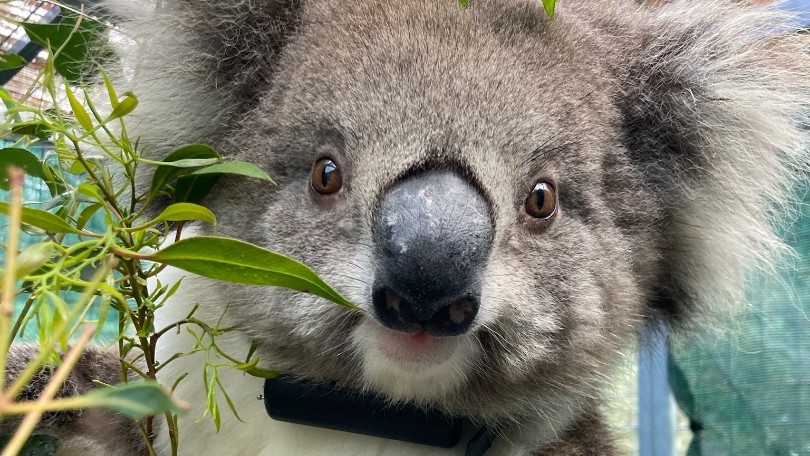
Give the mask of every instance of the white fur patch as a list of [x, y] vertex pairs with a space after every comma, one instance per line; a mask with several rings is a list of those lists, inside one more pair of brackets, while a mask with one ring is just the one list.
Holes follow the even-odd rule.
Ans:
[[364, 379], [376, 389], [384, 391], [395, 399], [425, 401], [438, 400], [458, 388], [463, 382], [471, 370], [473, 361], [479, 355], [481, 348], [471, 335], [459, 336], [460, 342], [455, 352], [448, 361], [436, 365], [392, 361], [379, 350], [378, 341], [379, 324], [367, 319], [354, 331], [354, 341], [362, 354], [362, 363]]

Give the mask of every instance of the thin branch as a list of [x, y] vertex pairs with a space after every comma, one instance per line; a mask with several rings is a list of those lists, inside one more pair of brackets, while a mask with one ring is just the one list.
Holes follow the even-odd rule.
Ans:
[[47, 405], [53, 398], [59, 390], [78, 361], [85, 347], [96, 330], [91, 326], [87, 326], [83, 330], [76, 343], [67, 354], [62, 363], [57, 369], [35, 403], [41, 407], [30, 411], [24, 417], [22, 422], [3, 451], [0, 456], [13, 456], [19, 453], [40, 420], [44, 412]]

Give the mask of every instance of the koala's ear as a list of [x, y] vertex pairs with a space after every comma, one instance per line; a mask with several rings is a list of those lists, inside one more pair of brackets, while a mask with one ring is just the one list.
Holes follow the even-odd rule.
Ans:
[[300, 0], [262, 0], [240, 1], [206, 0], [172, 0], [160, 2], [157, 8], [126, 0], [103, 0], [101, 7], [118, 17], [125, 36], [130, 39], [123, 50], [122, 76], [117, 78], [139, 97], [140, 105], [133, 115], [135, 119], [129, 122], [152, 148], [164, 152], [180, 145], [196, 142], [215, 144], [240, 120], [242, 114], [254, 107], [260, 94], [267, 91], [281, 51], [296, 27], [301, 9]]
[[784, 249], [774, 229], [774, 221], [787, 210], [796, 180], [807, 178], [807, 132], [802, 126], [810, 93], [810, 35], [799, 33], [791, 18], [771, 8], [749, 6], [747, 2], [715, 1], [696, 2], [678, 1], [659, 7], [617, 9], [599, 20], [615, 52], [612, 58], [620, 87], [618, 104], [623, 111], [623, 131], [634, 165], [640, 170], [661, 208], [659, 221], [661, 268], [653, 306], [658, 313], [678, 319], [697, 307], [713, 303], [742, 300], [745, 275], [753, 267], [769, 267]]

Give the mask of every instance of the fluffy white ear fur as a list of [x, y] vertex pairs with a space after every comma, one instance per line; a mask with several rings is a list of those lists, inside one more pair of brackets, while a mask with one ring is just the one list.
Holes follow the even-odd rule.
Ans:
[[720, 310], [734, 308], [731, 304], [743, 302], [744, 278], [754, 268], [768, 270], [787, 252], [774, 230], [784, 216], [790, 217], [796, 182], [806, 180], [809, 160], [806, 122], [810, 88], [807, 34], [796, 34], [793, 17], [773, 8], [745, 8], [730, 2], [678, 2], [652, 9], [639, 9], [632, 13], [622, 8], [607, 8], [606, 15], [598, 20], [612, 39], [626, 40], [628, 58], [617, 68], [626, 77], [624, 85], [628, 128], [636, 135], [636, 148], [652, 156], [640, 159], [667, 193], [661, 195], [670, 217], [664, 222], [670, 241], [663, 260], [670, 265], [668, 275], [661, 277], [662, 313], [676, 318], [714, 302]]

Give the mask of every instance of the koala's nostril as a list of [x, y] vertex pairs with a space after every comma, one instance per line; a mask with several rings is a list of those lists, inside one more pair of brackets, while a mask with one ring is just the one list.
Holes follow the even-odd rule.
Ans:
[[386, 326], [390, 328], [405, 332], [416, 332], [421, 330], [421, 325], [418, 319], [412, 310], [409, 303], [389, 288], [385, 287], [379, 288], [374, 292], [372, 299], [374, 308], [379, 320]]
[[476, 298], [469, 296], [455, 300], [446, 305], [413, 305], [391, 289], [387, 287], [380, 287], [374, 292], [372, 300], [377, 317], [382, 324], [392, 329], [404, 332], [424, 332], [437, 336], [446, 336], [462, 334], [468, 330], [477, 315], [479, 305]]
[[467, 331], [474, 320], [479, 308], [478, 301], [471, 297], [465, 297], [455, 301], [450, 304], [439, 309], [437, 313], [428, 321], [426, 327], [429, 328], [428, 332], [445, 335], [456, 335], [461, 334]]

